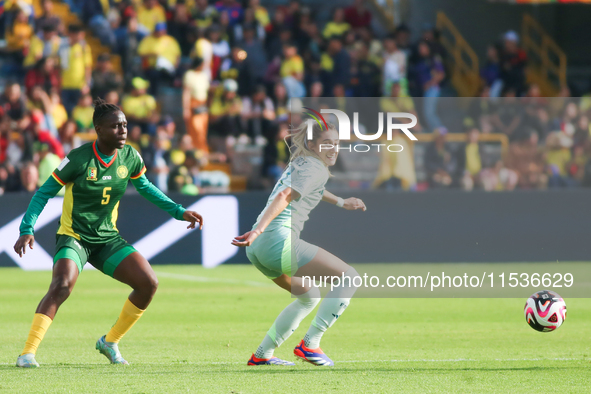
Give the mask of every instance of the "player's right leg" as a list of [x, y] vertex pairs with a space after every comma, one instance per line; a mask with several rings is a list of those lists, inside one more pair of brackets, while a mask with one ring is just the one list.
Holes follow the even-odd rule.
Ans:
[[80, 272], [79, 265], [75, 260], [79, 260], [76, 253], [70, 248], [63, 248], [56, 253], [56, 257], [64, 256], [64, 258], [58, 258], [54, 265], [53, 270], [52, 281], [48, 291], [39, 304], [37, 308], [27, 340], [24, 348], [16, 363], [17, 367], [32, 368], [40, 366], [35, 359], [35, 357], [38, 347], [52, 322], [60, 306], [70, 296]]
[[[335, 364], [320, 348], [320, 341], [323, 335], [336, 321], [348, 306], [356, 290], [352, 280], [359, 275], [357, 271], [337, 257], [319, 247], [317, 253], [309, 262], [298, 269], [293, 279], [305, 277], [345, 277], [344, 281], [329, 292], [322, 302], [315, 317], [304, 338], [294, 350], [294, 354], [299, 358], [318, 366], [331, 366]], [[346, 281], [347, 277], [351, 280]]]
[[289, 228], [286, 233], [279, 231], [265, 232], [246, 250], [247, 256], [253, 265], [282, 289], [292, 292], [292, 286], [297, 299], [291, 303], [281, 312], [248, 362], [248, 365], [295, 365], [291, 362], [281, 360], [273, 356], [275, 349], [281, 345], [297, 328], [301, 322], [316, 306], [320, 300], [320, 294], [318, 288], [303, 287], [300, 278], [291, 278], [284, 271], [291, 269], [290, 260], [291, 252], [289, 233]]

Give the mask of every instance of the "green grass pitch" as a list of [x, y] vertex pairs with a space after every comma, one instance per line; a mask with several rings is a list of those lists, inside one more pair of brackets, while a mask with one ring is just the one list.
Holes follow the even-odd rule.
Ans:
[[[122, 341], [120, 347], [130, 366], [111, 365], [94, 348], [95, 341], [113, 325], [128, 294], [128, 288], [96, 271], [83, 272], [71, 297], [61, 308], [37, 355], [42, 368], [30, 370], [17, 369], [14, 365], [25, 341], [35, 307], [49, 285], [50, 272], [26, 272], [16, 269], [0, 269], [0, 392], [45, 393], [101, 393], [118, 392], [141, 393], [176, 393], [187, 392], [232, 393], [396, 392], [525, 393], [539, 392], [586, 393], [591, 392], [591, 303], [586, 299], [567, 299], [568, 315], [565, 324], [554, 333], [538, 333], [526, 325], [523, 315], [524, 299], [354, 299], [346, 312], [323, 338], [322, 347], [337, 365], [332, 368], [317, 367], [299, 362], [295, 367], [247, 367], [246, 362], [279, 312], [291, 301], [289, 294], [275, 287], [250, 265], [222, 266], [210, 271], [196, 266], [155, 266], [161, 285], [152, 304], [139, 322]], [[292, 360], [294, 347], [303, 336], [311, 320], [310, 314], [275, 355]]]

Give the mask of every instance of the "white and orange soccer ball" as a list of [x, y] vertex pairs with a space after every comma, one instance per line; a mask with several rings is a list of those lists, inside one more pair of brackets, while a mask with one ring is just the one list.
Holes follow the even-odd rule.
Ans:
[[555, 292], [548, 290], [543, 290], [535, 293], [527, 299], [524, 310], [526, 322], [534, 329], [541, 332], [547, 332], [554, 331], [564, 323], [567, 311], [565, 302], [560, 295]]

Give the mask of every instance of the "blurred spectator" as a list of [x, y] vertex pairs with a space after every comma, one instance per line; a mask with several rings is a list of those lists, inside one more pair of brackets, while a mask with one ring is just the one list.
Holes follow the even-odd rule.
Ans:
[[458, 167], [463, 171], [462, 186], [464, 190], [471, 190], [480, 186], [480, 174], [483, 167], [482, 160], [481, 150], [479, 142], [480, 131], [475, 126], [467, 129], [467, 142], [458, 156]]
[[240, 116], [241, 110], [241, 99], [236, 95], [238, 87], [236, 82], [231, 79], [226, 79], [222, 85], [216, 89], [209, 109], [209, 144], [213, 152], [227, 153], [227, 137], [241, 135], [242, 129]]
[[272, 122], [275, 118], [275, 113], [272, 100], [267, 96], [265, 87], [262, 85], [258, 85], [255, 89], [251, 97], [244, 97], [242, 103], [242, 118], [246, 125], [246, 133], [256, 145], [263, 145], [263, 136], [271, 134]]
[[323, 37], [328, 40], [334, 37], [342, 37], [351, 27], [350, 23], [345, 22], [345, 13], [343, 8], [338, 7], [334, 9], [331, 21], [327, 23], [323, 31]]
[[389, 191], [401, 189], [404, 190], [414, 190], [417, 184], [413, 153], [412, 144], [406, 137], [402, 135], [399, 129], [395, 129], [391, 132], [393, 137], [391, 141], [384, 140], [379, 142], [388, 143], [385, 145], [396, 144], [400, 147], [391, 151], [385, 148], [380, 149], [380, 162], [377, 175], [373, 183], [373, 188], [378, 188], [385, 189]]
[[86, 94], [81, 97], [77, 106], [73, 109], [72, 114], [72, 118], [75, 122], [79, 131], [82, 132], [87, 132], [92, 129], [94, 129], [93, 124], [93, 117], [94, 109], [92, 105], [93, 99], [90, 94]]
[[375, 62], [369, 59], [369, 53], [367, 44], [362, 41], [357, 42], [353, 60], [351, 81], [352, 95], [356, 97], [377, 97], [381, 94], [381, 89], [380, 85], [381, 79], [380, 77], [381, 71]]
[[35, 21], [35, 29], [36, 33], [43, 31], [47, 27], [54, 27], [57, 29], [61, 25], [61, 21], [58, 16], [55, 15], [53, 11], [54, 9], [54, 5], [52, 0], [42, 0], [41, 3], [42, 13]]
[[213, 45], [206, 36], [204, 29], [199, 29], [197, 33], [197, 39], [192, 50], [191, 55], [192, 58], [198, 57], [202, 59], [203, 63], [203, 70], [208, 76], [211, 81], [211, 72], [213, 56]]
[[283, 122], [278, 125], [278, 129], [269, 138], [263, 150], [262, 176], [265, 178], [269, 178], [273, 184], [280, 178], [289, 160], [290, 155], [288, 146], [285, 140], [288, 136], [289, 132], [289, 128], [287, 123]]
[[73, 149], [79, 146], [80, 143], [75, 136], [77, 132], [77, 128], [76, 123], [72, 120], [67, 120], [64, 124], [59, 130], [59, 138], [64, 150], [64, 153], [67, 154]]
[[501, 68], [499, 52], [498, 48], [493, 45], [489, 45], [487, 49], [486, 61], [480, 72], [481, 77], [486, 85], [486, 86], [490, 88], [490, 97], [498, 97], [501, 95], [501, 91], [503, 84], [501, 78]]
[[53, 89], [59, 89], [60, 85], [60, 74], [56, 64], [56, 59], [52, 57], [43, 57], [35, 65], [35, 67], [28, 71], [26, 75], [24, 84], [29, 95], [34, 86], [40, 86], [44, 91], [49, 92]]
[[180, 61], [181, 51], [177, 41], [171, 36], [166, 33], [166, 23], [158, 23], [154, 28], [154, 32], [142, 40], [138, 48], [138, 55], [142, 56], [147, 79], [150, 83], [150, 93], [154, 95], [158, 95], [158, 89], [162, 82], [170, 84]]
[[415, 67], [414, 73], [416, 80], [415, 85], [421, 92], [420, 96], [423, 96], [423, 105], [424, 115], [430, 131], [442, 127], [442, 123], [437, 114], [437, 106], [440, 93], [440, 84], [445, 76], [443, 65], [440, 58], [432, 54], [430, 44], [426, 41], [420, 41], [418, 48], [419, 60]]
[[[184, 3], [178, 2], [174, 7], [172, 11], [172, 18], [168, 25], [168, 30], [170, 34], [179, 44], [183, 56], [188, 56], [191, 50], [192, 44], [194, 40], [194, 34], [195, 28], [192, 26], [190, 18], [190, 13], [186, 4]], [[203, 30], [202, 28], [197, 30]]]
[[107, 92], [104, 98], [104, 99], [107, 103], [112, 104], [119, 106], [120, 104], [120, 97], [118, 92], [116, 91], [110, 91], [108, 92]]
[[492, 125], [495, 127], [495, 132], [502, 133], [508, 136], [511, 142], [520, 141], [528, 138], [530, 129], [524, 127], [525, 115], [525, 110], [524, 105], [521, 105], [516, 97], [516, 91], [512, 89], [508, 89], [505, 93], [503, 98], [500, 102], [498, 107], [491, 118]]
[[383, 77], [383, 95], [387, 95], [390, 94], [392, 82], [400, 82], [403, 94], [406, 94], [407, 88], [406, 74], [407, 72], [407, 61], [406, 54], [397, 48], [395, 36], [391, 35], [384, 40]]
[[92, 56], [90, 47], [84, 40], [85, 34], [81, 26], [72, 24], [69, 28], [69, 39], [68, 44], [61, 47], [59, 52], [60, 58], [60, 64], [62, 72], [61, 76], [62, 84], [62, 103], [69, 115], [77, 103], [83, 93], [87, 92], [91, 78]]
[[364, 0], [354, 0], [353, 4], [349, 7], [344, 10], [344, 18], [347, 23], [354, 29], [369, 27], [371, 23], [372, 16], [370, 11], [365, 7]]
[[93, 99], [99, 97], [104, 99], [109, 91], [121, 91], [123, 86], [123, 82], [120, 76], [113, 71], [113, 67], [111, 62], [111, 58], [109, 54], [102, 54], [98, 56], [96, 69], [92, 73], [92, 83], [91, 94]]
[[[391, 92], [390, 97], [385, 97], [380, 100], [380, 109], [385, 112], [400, 113], [409, 113], [415, 115], [417, 118], [417, 124], [413, 128], [413, 132], [422, 132], [423, 130], [412, 98], [407, 96], [402, 96], [402, 91], [401, 84], [397, 81], [391, 85]], [[405, 123], [409, 121], [407, 120], [401, 120], [401, 123]]]
[[507, 160], [507, 167], [516, 171], [519, 177], [518, 186], [523, 189], [542, 189], [546, 187], [548, 179], [545, 173], [545, 166], [543, 153], [538, 146], [538, 133], [531, 131], [528, 139], [518, 142], [510, 144]]
[[29, 16], [23, 8], [18, 8], [11, 24], [6, 31], [5, 37], [6, 39], [6, 49], [10, 56], [16, 64], [21, 65], [28, 51], [31, 39], [33, 35], [33, 29], [29, 22]]
[[517, 96], [519, 96], [525, 91], [525, 69], [527, 62], [527, 56], [524, 50], [519, 47], [519, 35], [513, 31], [508, 31], [503, 37], [503, 50], [501, 56], [501, 78], [503, 81], [503, 88], [515, 90]]
[[182, 95], [183, 111], [183, 116], [186, 126], [187, 133], [190, 135], [193, 141], [193, 147], [198, 150], [207, 153], [209, 150], [207, 142], [208, 116], [208, 111], [207, 104], [209, 85], [209, 75], [204, 69], [204, 64], [203, 59], [199, 57], [194, 57], [191, 69], [186, 72], [183, 79], [183, 91]]
[[351, 65], [350, 57], [346, 50], [343, 47], [342, 41], [338, 38], [331, 38], [328, 44], [327, 51], [323, 53], [320, 62], [322, 71], [321, 72], [321, 81], [323, 85], [325, 94], [328, 92], [333, 92], [334, 86], [339, 84], [347, 87], [350, 82], [350, 75]]
[[58, 156], [50, 151], [49, 144], [36, 142], [34, 148], [37, 157], [36, 160], [38, 163], [38, 181], [37, 185], [38, 187], [42, 186], [45, 181], [50, 177], [52, 173], [59, 165], [62, 159]]
[[241, 4], [236, 0], [219, 0], [215, 5], [217, 12], [221, 14], [226, 13], [229, 19], [229, 26], [231, 27], [243, 21], [243, 10]]
[[572, 140], [567, 134], [556, 132], [548, 135], [546, 141], [546, 149], [545, 156], [548, 169], [548, 185], [550, 188], [567, 187], [573, 187], [577, 185], [576, 181], [569, 177], [569, 170], [568, 166], [572, 159], [571, 149], [572, 145]]
[[37, 167], [31, 162], [27, 162], [23, 164], [23, 165], [20, 171], [21, 186], [19, 191], [31, 193], [35, 191], [37, 187], [39, 179], [39, 173]]
[[448, 188], [453, 186], [456, 181], [458, 168], [455, 156], [449, 147], [446, 141], [447, 129], [443, 128], [435, 129], [435, 139], [427, 148], [424, 159], [426, 168], [428, 175], [428, 180], [430, 188]]
[[250, 25], [245, 27], [243, 32], [244, 40], [240, 43], [240, 47], [246, 52], [246, 56], [244, 62], [250, 79], [244, 84], [239, 84], [243, 90], [244, 94], [248, 94], [251, 92], [255, 85], [262, 82], [267, 68], [267, 64], [266, 55], [263, 44], [260, 40], [255, 37], [255, 31], [254, 27]]
[[212, 79], [220, 79], [220, 70], [224, 62], [229, 58], [231, 54], [231, 50], [230, 46], [226, 40], [222, 39], [219, 28], [219, 26], [214, 25], [209, 28], [209, 39], [211, 43], [212, 47]]
[[195, 0], [195, 7], [193, 11], [193, 19], [197, 27], [197, 28], [204, 29], [209, 28], [212, 24], [216, 22], [219, 17], [217, 9], [213, 6], [208, 4], [208, 0]]
[[287, 91], [287, 95], [291, 98], [296, 97], [301, 97], [305, 96], [306, 92], [303, 82], [304, 72], [304, 64], [302, 58], [298, 55], [296, 46], [292, 43], [286, 43], [283, 48], [284, 58], [281, 64], [280, 73], [283, 83]]
[[17, 82], [10, 82], [6, 87], [4, 92], [0, 97], [0, 105], [6, 115], [14, 124], [10, 126], [13, 129], [26, 127], [25, 123], [26, 102], [20, 86]]
[[271, 27], [271, 23], [269, 15], [267, 9], [263, 6], [260, 5], [260, 0], [249, 0], [249, 7], [254, 10], [255, 17], [258, 23], [266, 32], [270, 31]]
[[168, 176], [170, 171], [169, 167], [170, 163], [170, 156], [171, 142], [166, 131], [159, 130], [153, 138], [153, 142], [150, 147], [151, 153], [142, 152], [146, 165], [149, 169], [149, 178], [159, 189], [166, 193], [168, 190]]
[[117, 37], [117, 52], [121, 57], [121, 64], [124, 74], [125, 80], [130, 80], [135, 75], [139, 74], [140, 70], [139, 64], [137, 64], [135, 60], [138, 54], [139, 45], [146, 36], [146, 34], [138, 29], [138, 21], [136, 17], [132, 17], [127, 20], [127, 25], [116, 30], [115, 33]]
[[138, 6], [137, 15], [138, 22], [145, 30], [149, 34], [154, 32], [156, 25], [166, 22], [166, 14], [164, 9], [158, 2], [158, 0], [144, 0], [142, 5]]
[[67, 113], [64, 107], [61, 103], [61, 98], [58, 90], [59, 89], [55, 88], [50, 91], [50, 95], [49, 97], [51, 101], [51, 115], [53, 119], [53, 123], [58, 130], [63, 126], [68, 119]]
[[234, 26], [233, 29], [233, 38], [236, 42], [240, 42], [243, 38], [243, 33], [245, 28], [252, 28], [254, 32], [254, 37], [262, 42], [264, 42], [266, 34], [264, 29], [258, 22], [256, 18], [254, 9], [250, 8], [246, 8], [244, 11], [244, 15], [243, 22]]
[[43, 57], [53, 57], [57, 60], [59, 51], [63, 41], [61, 37], [58, 35], [57, 24], [48, 24], [43, 27], [41, 35], [32, 35], [28, 52], [26, 55], [23, 63], [24, 67], [31, 67], [36, 65]]
[[131, 130], [135, 126], [140, 127], [142, 133], [149, 134], [153, 134], [155, 131], [154, 117], [157, 106], [155, 98], [146, 92], [150, 84], [149, 82], [139, 77], [136, 77], [131, 80], [132, 88], [131, 93], [123, 97], [121, 107], [127, 118], [128, 122], [128, 129]]
[[483, 169], [481, 173], [481, 180], [482, 188], [486, 191], [510, 191], [514, 190], [518, 183], [518, 173], [505, 167], [502, 160], [498, 160], [493, 168], [489, 169]]
[[84, 23], [91, 31], [94, 37], [98, 38], [102, 44], [110, 48], [114, 48], [116, 43], [116, 39], [110, 24], [106, 17], [109, 11], [109, 2], [102, 0], [84, 0], [79, 3], [81, 8], [82, 19]]

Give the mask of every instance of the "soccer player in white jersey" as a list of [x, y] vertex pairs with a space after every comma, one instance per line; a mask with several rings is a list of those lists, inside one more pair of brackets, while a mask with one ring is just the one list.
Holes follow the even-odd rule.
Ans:
[[348, 305], [356, 289], [353, 285], [353, 279], [359, 275], [355, 269], [325, 250], [300, 239], [300, 232], [311, 211], [322, 200], [348, 210], [366, 209], [363, 202], [356, 198], [343, 199], [325, 190], [325, 185], [330, 175], [328, 168], [335, 164], [338, 154], [338, 132], [331, 123], [324, 127], [313, 123], [313, 139], [307, 140], [308, 125], [304, 123], [292, 136], [291, 161], [275, 186], [265, 208], [259, 216], [252, 230], [235, 238], [231, 244], [246, 248], [247, 255], [252, 264], [280, 287], [292, 293], [297, 298], [281, 312], [256, 351], [248, 361], [248, 365], [295, 365], [273, 356], [274, 351], [294, 332], [301, 322], [320, 302], [320, 292], [317, 286], [310, 286], [309, 280], [303, 281], [302, 277], [337, 276], [346, 279], [327, 294], [304, 338], [294, 350], [294, 354], [299, 358], [318, 366], [333, 366], [333, 362], [320, 348], [320, 340], [325, 331], [332, 326]]

